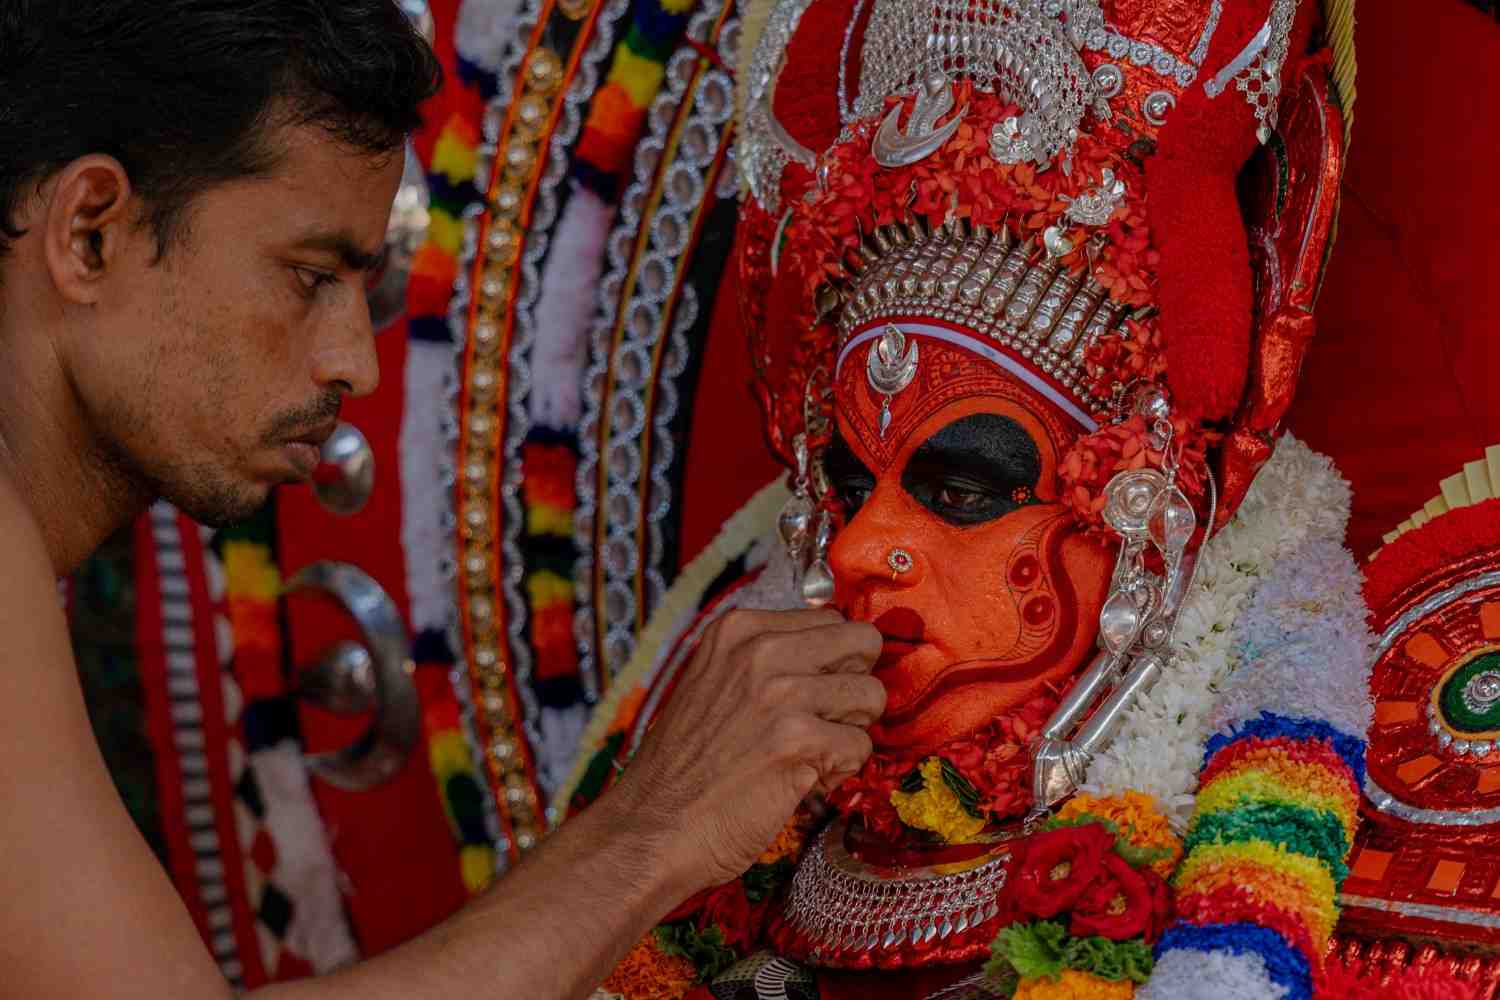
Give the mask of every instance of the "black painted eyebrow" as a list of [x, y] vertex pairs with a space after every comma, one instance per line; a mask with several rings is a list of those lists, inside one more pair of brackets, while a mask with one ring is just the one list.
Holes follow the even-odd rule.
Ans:
[[873, 481], [875, 477], [873, 472], [862, 463], [841, 437], [835, 436], [825, 454], [825, 469], [831, 481], [836, 483], [849, 480], [864, 478]]
[[979, 413], [960, 418], [942, 428], [916, 449], [907, 466], [934, 467], [958, 470], [987, 482], [1008, 486], [1035, 486], [1041, 475], [1041, 457], [1036, 443], [1021, 425], [1011, 418], [997, 414]]

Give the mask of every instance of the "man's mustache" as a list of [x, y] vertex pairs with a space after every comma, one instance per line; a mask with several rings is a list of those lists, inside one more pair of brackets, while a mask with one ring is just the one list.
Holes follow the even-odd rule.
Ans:
[[335, 421], [338, 417], [342, 406], [342, 394], [336, 390], [329, 389], [310, 403], [284, 413], [276, 418], [266, 433], [265, 440], [268, 445], [278, 445]]

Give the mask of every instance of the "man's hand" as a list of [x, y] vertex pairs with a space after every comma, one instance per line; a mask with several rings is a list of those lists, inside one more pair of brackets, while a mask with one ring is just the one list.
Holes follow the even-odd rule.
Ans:
[[663, 860], [680, 874], [689, 893], [737, 877], [768, 847], [800, 801], [813, 789], [829, 790], [857, 771], [871, 754], [871, 742], [865, 730], [885, 710], [885, 689], [869, 672], [881, 651], [881, 635], [869, 624], [847, 622], [835, 611], [756, 612], [735, 610], [711, 625], [667, 705], [612, 795], [627, 797], [637, 822], [658, 827], [663, 833]]

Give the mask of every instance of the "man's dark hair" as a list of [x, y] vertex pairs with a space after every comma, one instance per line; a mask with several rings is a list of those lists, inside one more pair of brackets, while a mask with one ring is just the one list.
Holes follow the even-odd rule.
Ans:
[[405, 136], [420, 124], [419, 107], [441, 84], [441, 69], [430, 49], [393, 0], [0, 0], [0, 256], [23, 234], [16, 227], [17, 209], [42, 181], [77, 158], [96, 152], [115, 156], [127, 170], [163, 254], [169, 249], [192, 198], [215, 184], [268, 171], [278, 160], [265, 138], [280, 125], [317, 125], [355, 150], [376, 153], [399, 150]]

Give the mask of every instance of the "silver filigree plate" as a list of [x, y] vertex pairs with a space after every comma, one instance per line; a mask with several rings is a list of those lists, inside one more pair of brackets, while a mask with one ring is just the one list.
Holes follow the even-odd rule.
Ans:
[[1012, 854], [1001, 845], [969, 863], [944, 864], [941, 871], [931, 867], [895, 869], [871, 865], [853, 858], [844, 846], [848, 820], [841, 817], [832, 822], [814, 841], [795, 873], [786, 913], [789, 923], [815, 943], [815, 955], [830, 956], [842, 952], [872, 952], [942, 940], [998, 917], [998, 897], [1007, 882]]

